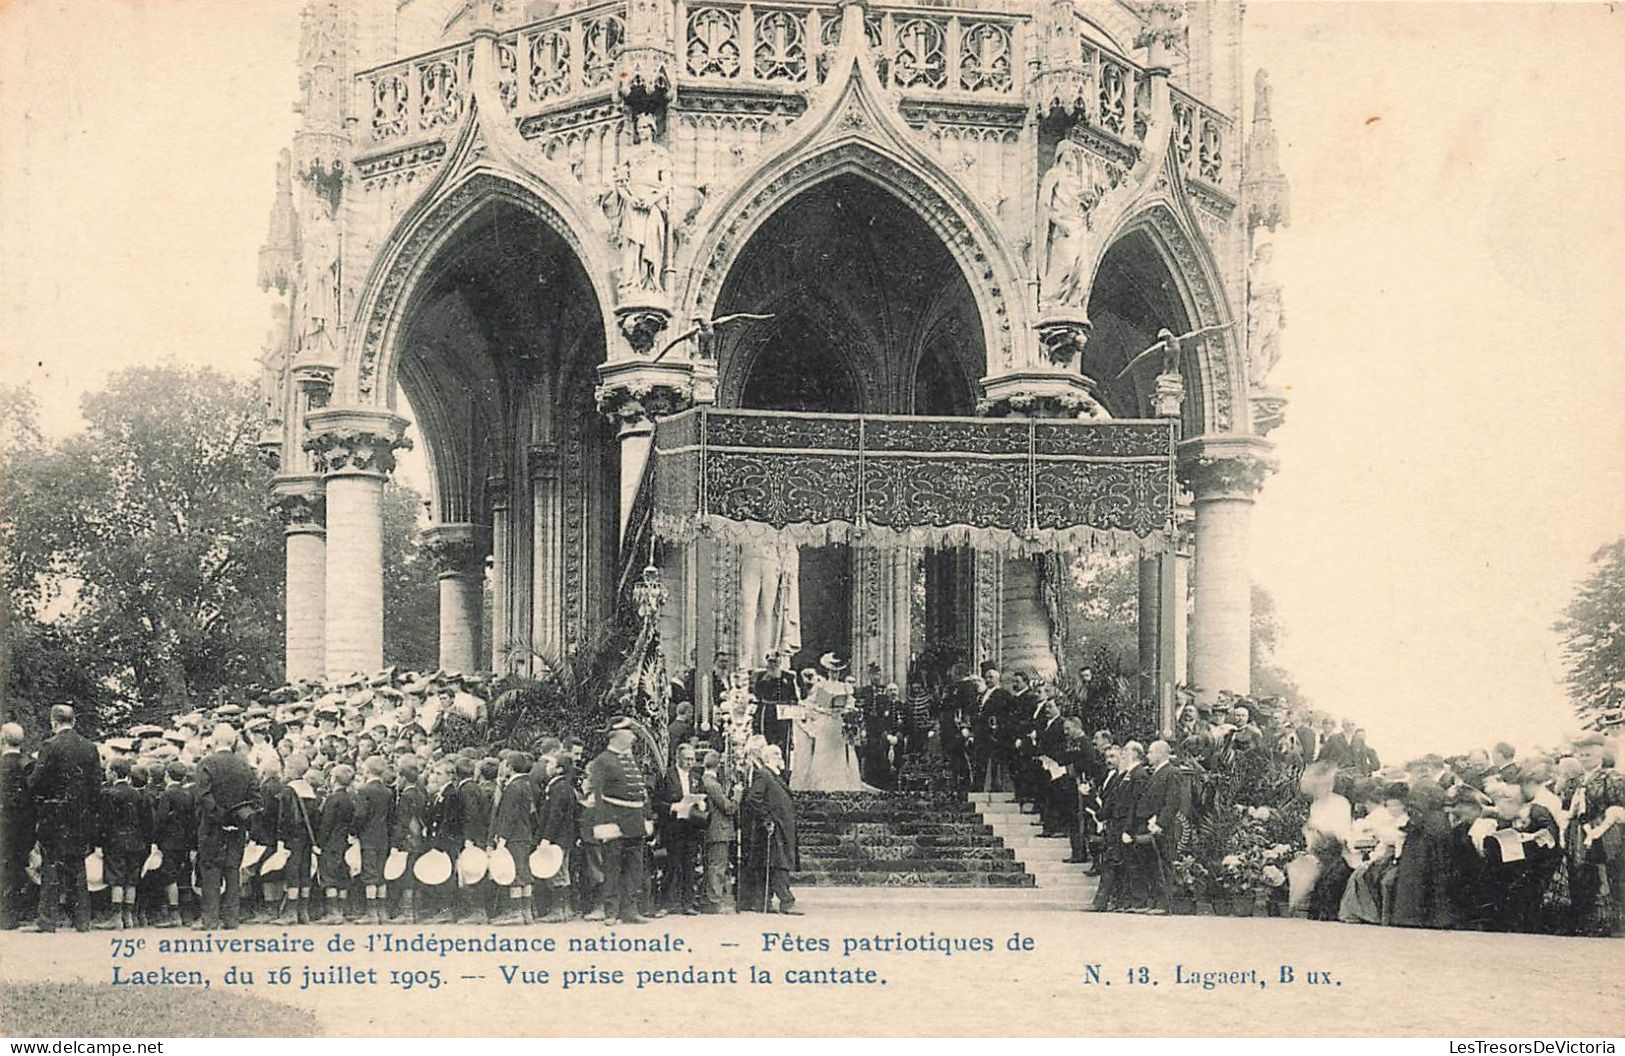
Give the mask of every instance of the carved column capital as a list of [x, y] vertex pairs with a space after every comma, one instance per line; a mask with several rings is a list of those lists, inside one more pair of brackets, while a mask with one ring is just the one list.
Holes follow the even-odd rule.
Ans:
[[278, 518], [286, 532], [320, 532], [324, 530], [325, 516], [325, 500], [322, 479], [315, 475], [281, 476], [273, 480], [268, 506]]
[[476, 576], [483, 573], [486, 557], [490, 550], [489, 530], [486, 526], [469, 523], [451, 523], [431, 526], [423, 531], [423, 547], [441, 576]]
[[640, 428], [658, 417], [674, 414], [686, 409], [694, 403], [692, 372], [686, 364], [622, 362], [604, 364], [599, 368], [600, 380], [594, 394], [599, 411], [624, 432], [629, 428]]
[[1052, 370], [1013, 372], [983, 379], [984, 396], [977, 404], [977, 415], [984, 417], [1018, 417], [1104, 420], [1111, 416], [1093, 396], [1094, 381], [1079, 374]]
[[394, 471], [397, 451], [411, 448], [411, 441], [404, 434], [408, 422], [397, 414], [377, 409], [339, 408], [313, 412], [306, 417], [307, 433], [303, 448], [311, 454], [315, 470], [323, 475], [356, 474], [389, 475]]
[[1260, 437], [1248, 436], [1200, 437], [1180, 445], [1180, 476], [1192, 490], [1196, 504], [1216, 500], [1252, 500], [1261, 489], [1267, 476], [1277, 468], [1272, 444]]

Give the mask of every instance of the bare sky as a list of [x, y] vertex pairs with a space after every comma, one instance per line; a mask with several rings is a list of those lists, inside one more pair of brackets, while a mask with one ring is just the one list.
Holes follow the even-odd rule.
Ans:
[[[1277, 270], [1288, 296], [1285, 358], [1274, 379], [1290, 386], [1289, 422], [1274, 433], [1283, 469], [1267, 485], [1255, 515], [1255, 577], [1274, 594], [1287, 635], [1280, 658], [1319, 706], [1366, 722], [1380, 751], [1457, 750], [1498, 739], [1550, 741], [1571, 726], [1551, 624], [1597, 547], [1625, 532], [1625, 228], [1625, 15], [1597, 5], [1252, 3], [1248, 5], [1247, 64], [1271, 68], [1284, 162], [1293, 186], [1293, 226], [1278, 239]], [[103, 0], [91, 18], [83, 0], [11, 0], [0, 5], [0, 341], [6, 378], [30, 382], [57, 432], [77, 427], [78, 396], [118, 368], [168, 357], [249, 373], [268, 325], [267, 302], [253, 282], [271, 196], [274, 158], [293, 130], [298, 6], [293, 0]]]

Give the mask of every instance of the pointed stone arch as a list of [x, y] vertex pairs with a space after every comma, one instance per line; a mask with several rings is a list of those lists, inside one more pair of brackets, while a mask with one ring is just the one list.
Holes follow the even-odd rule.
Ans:
[[1246, 409], [1245, 393], [1236, 388], [1246, 383], [1239, 364], [1240, 344], [1234, 323], [1235, 319], [1212, 255], [1192, 224], [1170, 201], [1159, 197], [1125, 217], [1101, 244], [1100, 261], [1126, 239], [1141, 235], [1157, 254], [1172, 281], [1191, 327], [1229, 326], [1225, 329], [1202, 338], [1190, 352], [1196, 365], [1193, 390], [1187, 393], [1185, 433], [1186, 437], [1247, 431], [1246, 414], [1237, 419], [1237, 408]]
[[415, 300], [441, 262], [444, 250], [455, 242], [468, 223], [497, 203], [507, 203], [535, 217], [575, 254], [596, 301], [597, 312], [604, 321], [605, 347], [612, 347], [613, 333], [609, 319], [613, 296], [607, 285], [612, 270], [595, 240], [583, 236], [590, 226], [576, 220], [574, 205], [546, 185], [520, 173], [478, 164], [439, 188], [431, 188], [398, 224], [376, 258], [365, 284], [334, 397], [359, 405], [387, 406], [391, 399], [403, 323], [410, 316]]

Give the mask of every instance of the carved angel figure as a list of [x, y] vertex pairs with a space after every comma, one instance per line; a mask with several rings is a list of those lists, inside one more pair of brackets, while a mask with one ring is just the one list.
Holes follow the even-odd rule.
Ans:
[[623, 290], [664, 291], [670, 240], [671, 162], [669, 150], [656, 140], [655, 121], [651, 115], [639, 114], [634, 123], [634, 144], [621, 163], [606, 202], [611, 218], [616, 221], [621, 254], [620, 286]]
[[1039, 208], [1042, 225], [1040, 272], [1041, 299], [1046, 306], [1081, 304], [1089, 293], [1084, 287], [1090, 249], [1088, 234], [1092, 226], [1092, 214], [1112, 185], [1106, 165], [1075, 142], [1064, 139], [1057, 147], [1055, 162], [1045, 175], [1040, 185]]
[[338, 310], [337, 279], [339, 247], [337, 228], [330, 204], [325, 198], [315, 197], [312, 202], [312, 210], [304, 230], [300, 264], [299, 309], [301, 315], [300, 350], [303, 355], [330, 353], [335, 347]]
[[1255, 248], [1248, 275], [1248, 326], [1247, 343], [1251, 383], [1254, 388], [1263, 388], [1280, 357], [1279, 337], [1285, 321], [1282, 300], [1282, 290], [1274, 275], [1272, 266], [1273, 244], [1262, 240]]

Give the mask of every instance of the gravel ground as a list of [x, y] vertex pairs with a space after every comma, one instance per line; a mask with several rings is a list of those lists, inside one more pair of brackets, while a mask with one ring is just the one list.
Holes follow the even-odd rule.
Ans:
[[[809, 915], [670, 918], [614, 931], [595, 924], [521, 928], [435, 927], [249, 929], [213, 933], [214, 939], [315, 939], [316, 953], [163, 954], [157, 941], [202, 937], [187, 931], [0, 936], [0, 979], [7, 983], [80, 980], [95, 983], [189, 971], [200, 971], [213, 991], [250, 993], [314, 1012], [318, 1033], [361, 1036], [612, 1034], [663, 1036], [1117, 1035], [1356, 1036], [1594, 1036], [1625, 1032], [1625, 941], [1417, 931], [1269, 919], [1153, 917], [1062, 912], [926, 912], [877, 892], [871, 907], [818, 909], [814, 891], [802, 898]], [[442, 938], [556, 939], [555, 952], [366, 953], [386, 932], [399, 942], [420, 933]], [[664, 943], [662, 952], [569, 951], [567, 940], [611, 937]], [[876, 950], [874, 940], [955, 939], [953, 952]], [[305, 965], [340, 980], [303, 988]], [[226, 982], [231, 966], [254, 973], [252, 984]], [[731, 968], [735, 982], [698, 982], [685, 969], [723, 978]], [[676, 976], [637, 986], [639, 969]], [[118, 939], [146, 940], [142, 947], [114, 956]], [[355, 941], [354, 953], [328, 950], [334, 938]], [[750, 983], [751, 966], [772, 973], [772, 983]], [[288, 967], [287, 983], [272, 982], [280, 966]], [[373, 981], [349, 981], [370, 967]], [[869, 940], [847, 952], [847, 940]]]

